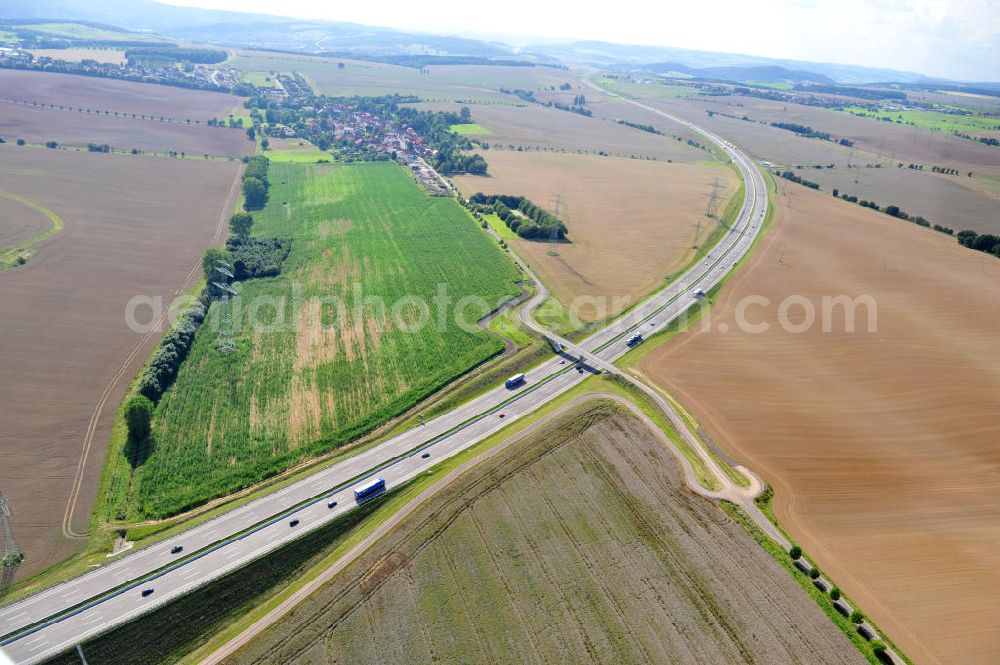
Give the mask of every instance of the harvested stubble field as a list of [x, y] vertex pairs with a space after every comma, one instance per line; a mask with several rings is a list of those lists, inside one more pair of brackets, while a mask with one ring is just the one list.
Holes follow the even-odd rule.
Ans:
[[85, 149], [89, 143], [107, 144], [115, 150], [128, 151], [134, 148], [147, 152], [183, 152], [192, 157], [200, 157], [205, 154], [215, 157], [240, 157], [252, 153], [255, 147], [254, 143], [248, 140], [243, 130], [224, 127], [210, 127], [203, 125], [170, 123], [157, 120], [144, 120], [84, 113], [0, 102], [0, 135], [10, 140], [22, 138], [30, 143], [39, 144], [55, 141], [61, 146], [81, 147]]
[[336, 96], [400, 94], [405, 95], [416, 95], [424, 99], [439, 101], [457, 100], [484, 103], [510, 103], [518, 101], [515, 97], [498, 92], [501, 87], [535, 90], [572, 80], [572, 74], [549, 67], [518, 67], [477, 65], [429, 66], [422, 71], [416, 68], [374, 62], [313, 56], [245, 51], [240, 51], [236, 58], [224, 63], [257, 78], [276, 72], [288, 74], [295, 72], [302, 74], [319, 93]]
[[718, 508], [684, 490], [676, 461], [642, 422], [610, 405], [594, 404], [573, 412], [526, 440], [485, 461], [431, 499], [347, 569], [225, 662], [230, 663], [448, 662], [475, 663], [617, 662], [640, 663], [863, 663], [863, 658], [780, 566]]
[[[1000, 543], [1000, 362], [995, 351], [1000, 340], [1000, 260], [959, 246], [950, 238], [785, 182], [776, 224], [747, 266], [724, 288], [711, 315], [711, 332], [690, 331], [646, 357], [640, 366], [695, 413], [716, 441], [774, 485], [776, 515], [805, 550], [917, 663], [989, 664], [1000, 660], [1000, 637], [996, 630], [1000, 573], [994, 563]], [[868, 333], [865, 308], [859, 308], [856, 334], [846, 333], [842, 308], [831, 319], [831, 332], [822, 332], [821, 318], [803, 334], [784, 333], [778, 325], [778, 303], [791, 294], [805, 296], [822, 314], [821, 296], [871, 295], [877, 303], [877, 333]], [[750, 323], [768, 322], [772, 329], [760, 334], [736, 333], [735, 307], [744, 296], [765, 295], [773, 305], [747, 309]], [[793, 323], [802, 322], [802, 309], [794, 306], [788, 316]], [[718, 332], [724, 322], [731, 332]]]
[[233, 112], [243, 112], [244, 99], [235, 95], [152, 84], [67, 74], [0, 69], [0, 97], [43, 104], [104, 111], [179, 119], [207, 120], [213, 117], [222, 118]]
[[[0, 415], [6, 433], [0, 456], [0, 485], [12, 508], [15, 537], [27, 556], [18, 574], [29, 575], [69, 556], [83, 542], [64, 539], [60, 529], [92, 414], [108, 384], [122, 367], [124, 379], [115, 385], [96, 424], [72, 526], [85, 531], [115, 411], [127, 385], [157, 339], [130, 331], [125, 318], [126, 302], [137, 293], [170, 300], [216, 235], [236, 179], [236, 163], [132, 158], [128, 156], [64, 152], [0, 145], [0, 180], [5, 188], [52, 210], [65, 221], [63, 231], [37, 245], [37, 254], [25, 266], [0, 273]], [[139, 354], [128, 359], [137, 344]], [[144, 322], [149, 310], [138, 314]]]
[[[348, 165], [271, 164], [269, 205], [254, 216], [254, 235], [292, 237], [292, 249], [279, 277], [244, 281], [237, 301], [214, 304], [172, 389], [165, 394], [155, 412], [153, 453], [130, 480], [128, 465], [121, 461], [116, 488], [125, 515], [166, 516], [248, 485], [369, 431], [504, 348], [501, 339], [475, 326], [476, 320], [516, 293], [517, 268], [454, 199], [429, 197], [395, 162]], [[435, 299], [440, 286], [455, 303], [467, 295], [483, 299], [462, 310], [472, 329], [457, 326], [454, 308], [446, 309], [441, 321]], [[419, 308], [405, 298], [427, 302], [432, 318], [421, 326]], [[216, 348], [222, 338], [232, 339], [239, 351], [225, 356]], [[256, 325], [247, 319], [255, 306], [261, 307]]]
[[[478, 191], [522, 195], [554, 213], [556, 196], [560, 199], [559, 215], [568, 225], [570, 242], [546, 242], [518, 239], [511, 240], [555, 296], [568, 306], [578, 297], [608, 298], [610, 315], [610, 299], [619, 299], [618, 312], [662, 284], [666, 277], [684, 265], [694, 253], [693, 245], [705, 241], [716, 222], [704, 216], [714, 182], [718, 179], [719, 215], [738, 184], [734, 171], [720, 165], [669, 164], [662, 162], [556, 153], [493, 151], [489, 153], [491, 177], [465, 176], [453, 178], [465, 197]], [[601, 314], [589, 305], [579, 313], [585, 321]]]

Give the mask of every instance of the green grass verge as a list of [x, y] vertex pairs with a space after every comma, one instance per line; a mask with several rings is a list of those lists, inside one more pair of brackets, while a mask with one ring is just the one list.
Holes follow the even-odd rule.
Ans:
[[49, 228], [23, 242], [11, 247], [0, 249], [0, 271], [25, 264], [35, 253], [34, 246], [60, 232], [64, 228], [64, 223], [60, 216], [51, 210], [27, 198], [14, 193], [0, 190], [0, 198], [6, 198], [27, 206], [46, 217], [52, 223]]
[[459, 135], [489, 135], [493, 133], [492, 131], [476, 123], [462, 123], [449, 126], [449, 131]]
[[514, 307], [507, 310], [492, 320], [488, 327], [492, 331], [503, 337], [511, 339], [518, 346], [524, 346], [530, 343], [533, 338], [525, 329], [523, 324], [517, 312], [519, 308]]
[[484, 214], [483, 217], [487, 222], [491, 229], [498, 235], [505, 240], [509, 240], [518, 238], [517, 234], [510, 229], [494, 212], [489, 214]]
[[886, 109], [874, 111], [858, 106], [847, 106], [840, 110], [853, 115], [872, 119], [881, 122], [911, 126], [926, 130], [951, 134], [957, 132], [977, 136], [1000, 136], [1000, 119], [976, 114], [971, 115], [928, 110], [894, 110]]

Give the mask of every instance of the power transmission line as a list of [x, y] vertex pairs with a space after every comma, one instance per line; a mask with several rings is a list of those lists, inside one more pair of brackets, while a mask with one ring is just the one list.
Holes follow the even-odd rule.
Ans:
[[7, 589], [13, 580], [15, 570], [23, 559], [23, 554], [14, 539], [11, 521], [11, 513], [2, 491], [0, 491], [0, 522], [2, 522], [3, 544], [3, 557], [0, 561], [0, 568], [2, 568], [2, 576], [0, 576], [0, 600], [5, 594]]

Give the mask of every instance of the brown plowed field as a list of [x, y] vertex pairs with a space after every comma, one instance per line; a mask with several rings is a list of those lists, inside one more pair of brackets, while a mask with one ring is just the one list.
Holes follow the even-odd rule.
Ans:
[[[956, 166], [993, 166], [998, 162], [997, 148], [941, 133], [854, 116], [834, 110], [739, 96], [698, 97], [681, 100], [644, 100], [652, 106], [683, 112], [704, 126], [711, 127], [714, 120], [734, 122], [750, 125], [755, 123], [721, 116], [708, 117], [706, 111], [710, 110], [741, 117], [746, 114], [753, 121], [798, 123], [826, 132], [838, 138], [847, 137], [855, 142], [855, 149], [873, 154], [890, 155], [900, 161], [924, 163], [928, 169], [933, 165]], [[797, 137], [787, 130], [767, 127]], [[803, 139], [811, 141], [822, 142], [816, 139]]]
[[3, 185], [0, 183], [0, 250], [10, 247], [27, 240], [50, 228], [52, 223], [44, 214], [21, 202], [4, 196]]
[[[90, 420], [105, 390], [124, 364], [123, 378], [111, 390], [94, 433], [72, 526], [85, 532], [115, 410], [127, 386], [160, 336], [133, 333], [125, 323], [126, 302], [137, 293], [162, 298], [166, 304], [183, 284], [205, 248], [214, 241], [239, 167], [234, 163], [54, 151], [0, 144], [0, 182], [3, 188], [51, 209], [66, 222], [63, 231], [36, 246], [37, 254], [23, 267], [0, 272], [0, 420], [5, 434], [0, 451], [0, 486], [12, 509], [15, 538], [27, 555], [18, 576], [34, 573], [71, 555], [78, 543], [62, 536], [61, 527]], [[146, 322], [148, 309], [136, 314]], [[132, 359], [128, 357], [137, 344], [140, 350]]]
[[185, 152], [188, 156], [199, 157], [205, 154], [215, 157], [238, 157], [249, 154], [255, 149], [255, 144], [248, 140], [243, 130], [191, 124], [192, 125], [81, 113], [70, 111], [26, 106], [0, 102], [0, 135], [12, 143], [20, 137], [30, 143], [41, 144], [53, 140], [64, 146], [86, 147], [88, 143], [107, 144], [117, 150], [130, 150], [134, 148], [149, 152]]
[[686, 491], [674, 459], [642, 422], [607, 406], [591, 407], [567, 416], [481, 464], [428, 501], [364, 555], [225, 663], [707, 663], [864, 663], [864, 659], [796, 583], [758, 544], [714, 505]]
[[[758, 117], [806, 124], [824, 131], [845, 130], [858, 124], [885, 130], [886, 142], [877, 144], [859, 142], [854, 151], [831, 142], [799, 136], [787, 130], [719, 115], [708, 117], [702, 109], [709, 108], [734, 115], [746, 113], [757, 119], [753, 108], [722, 105], [762, 100], [723, 97], [711, 103], [691, 100], [644, 101], [691, 119], [734, 141], [755, 157], [772, 162], [779, 169], [806, 167], [795, 171], [804, 178], [817, 182], [828, 193], [834, 188], [883, 205], [896, 205], [909, 213], [958, 230], [970, 228], [981, 232], [1000, 233], [1000, 190], [997, 185], [996, 165], [1000, 163], [1000, 151], [964, 140], [825, 110], [789, 105], [787, 115], [774, 111]], [[914, 160], [911, 143], [920, 147], [922, 157], [932, 157], [923, 171], [909, 170], [905, 165]], [[935, 175], [930, 168], [936, 164], [959, 168], [960, 176]], [[866, 164], [882, 163], [882, 168], [865, 168]], [[954, 161], [949, 158], [954, 151], [963, 161]], [[655, 124], [656, 115], [641, 111]], [[898, 160], [903, 160], [904, 168], [897, 168]]]
[[[619, 311], [662, 284], [666, 277], [678, 269], [694, 254], [695, 237], [700, 225], [700, 240], [704, 242], [714, 222], [704, 216], [714, 181], [718, 179], [719, 213], [739, 184], [733, 171], [721, 165], [668, 164], [664, 162], [556, 153], [493, 151], [489, 153], [491, 177], [464, 176], [453, 179], [466, 197], [476, 192], [525, 195], [536, 204], [555, 213], [555, 199], [559, 196], [559, 214], [569, 228], [570, 243], [552, 243], [517, 239], [512, 241], [555, 296], [568, 306], [578, 297], [622, 298]], [[584, 319], [592, 319], [596, 310], [590, 307], [579, 311]]]
[[[477, 106], [472, 108], [473, 120], [491, 131], [491, 135], [473, 137], [497, 147], [552, 148], [574, 152], [581, 150], [595, 153], [600, 151], [619, 156], [634, 156], [679, 162], [695, 162], [712, 159], [709, 154], [677, 141], [670, 136], [661, 136], [619, 124], [609, 119], [585, 116], [557, 109], [538, 107]], [[493, 152], [485, 155], [489, 162]]]
[[235, 95], [152, 84], [56, 73], [1, 69], [0, 74], [0, 98], [77, 108], [152, 116], [157, 118], [161, 116], [184, 120], [188, 118], [204, 121], [213, 117], [224, 118], [235, 110], [242, 112], [244, 99]]
[[[999, 662], [1000, 570], [995, 564], [1000, 545], [1000, 318], [1000, 260], [959, 246], [953, 239], [788, 183], [783, 185], [778, 220], [750, 261], [723, 290], [711, 318], [711, 332], [688, 332], [646, 357], [640, 367], [691, 408], [716, 441], [774, 485], [776, 514], [798, 542], [917, 663], [991, 664]], [[822, 333], [821, 318], [806, 332], [797, 335], [778, 328], [778, 302], [792, 294], [803, 294], [821, 312], [820, 297], [872, 295], [877, 302], [877, 332], [868, 334], [862, 307], [856, 334], [846, 334], [843, 315], [831, 318], [832, 332]], [[735, 306], [747, 295], [765, 295], [774, 304], [747, 310], [750, 323], [770, 322], [771, 329], [759, 335], [735, 332]], [[802, 321], [802, 308], [795, 307], [789, 317], [794, 324]]]

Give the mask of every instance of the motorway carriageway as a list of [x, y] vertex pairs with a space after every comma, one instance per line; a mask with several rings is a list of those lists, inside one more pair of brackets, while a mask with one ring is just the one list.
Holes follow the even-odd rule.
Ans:
[[[494, 389], [442, 415], [272, 493], [227, 512], [214, 519], [0, 609], [0, 649], [17, 663], [35, 663], [58, 654], [118, 623], [125, 622], [236, 569], [354, 508], [353, 487], [379, 475], [390, 489], [417, 476], [447, 458], [492, 435], [573, 387], [588, 375], [570, 360], [556, 356], [527, 372], [527, 384], [519, 390]], [[639, 105], [702, 134], [725, 151], [739, 169], [745, 185], [743, 204], [735, 222], [715, 248], [681, 277], [602, 330], [585, 339], [578, 346], [610, 363], [627, 353], [626, 339], [637, 332], [647, 337], [663, 329], [696, 302], [696, 290], [707, 292], [717, 285], [750, 248], [764, 221], [768, 196], [763, 176], [751, 160], [729, 142], [688, 122], [643, 105]], [[174, 555], [169, 552], [174, 545], [183, 545], [184, 552]], [[142, 598], [141, 589], [154, 588], [152, 595]], [[293, 517], [300, 522], [293, 528], [289, 523]], [[335, 508], [327, 508], [329, 501], [338, 501]]]

